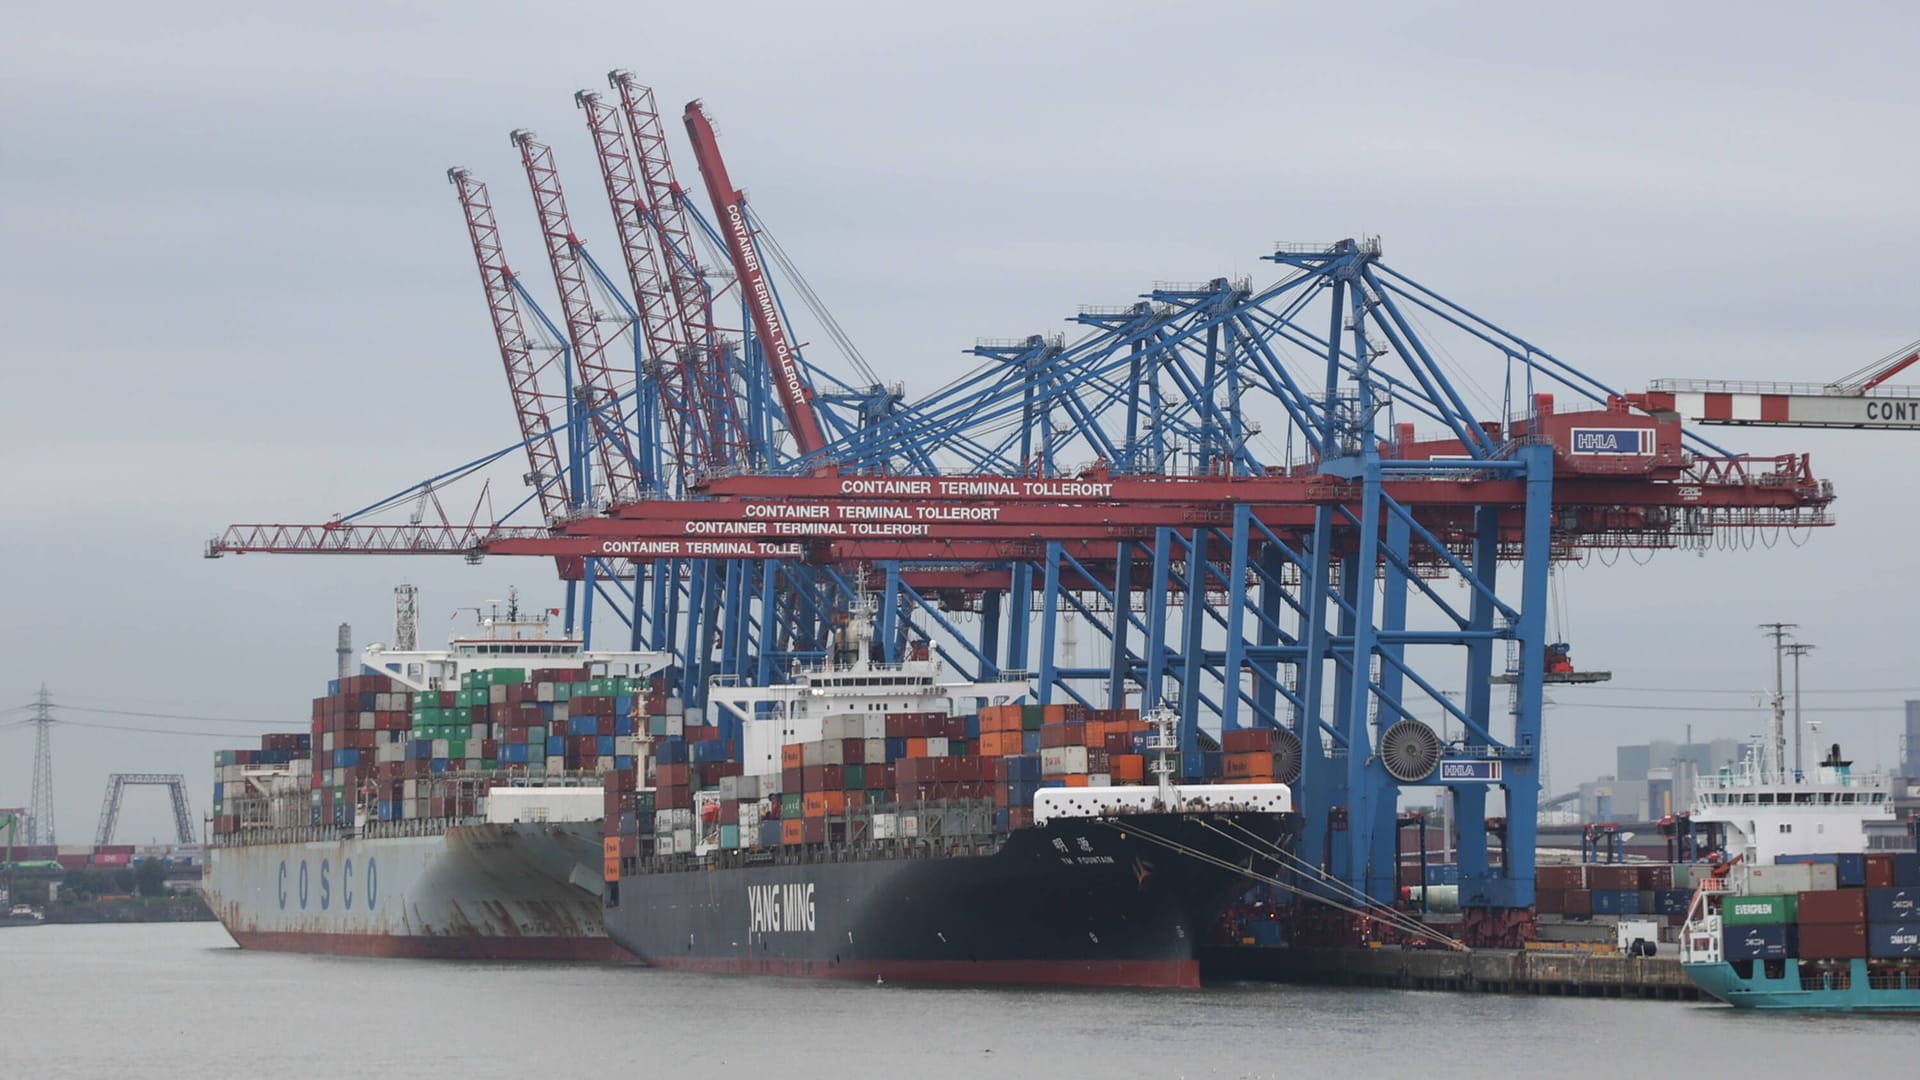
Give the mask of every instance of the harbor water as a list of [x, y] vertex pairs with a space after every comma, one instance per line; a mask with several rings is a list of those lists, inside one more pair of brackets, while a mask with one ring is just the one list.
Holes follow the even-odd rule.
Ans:
[[1618, 1078], [1673, 1075], [1692, 1061], [1751, 1080], [1860, 1069], [1865, 1076], [1908, 1075], [1920, 1040], [1920, 1019], [1890, 1017], [1761, 1015], [1714, 1005], [1249, 985], [1215, 986], [1192, 992], [932, 988], [702, 975], [609, 966], [340, 958], [238, 950], [219, 926], [209, 923], [124, 926], [43, 926], [0, 935], [0, 1077], [228, 1077], [361, 1075], [389, 1080], [417, 1077], [642, 1076], [668, 1066], [674, 1075], [791, 1080], [886, 1076], [927, 1080], [1008, 1076], [1195, 1077], [1361, 1076]]

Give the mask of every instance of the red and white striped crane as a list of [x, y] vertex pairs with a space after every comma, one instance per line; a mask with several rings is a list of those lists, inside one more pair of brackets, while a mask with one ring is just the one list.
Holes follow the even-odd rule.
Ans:
[[620, 374], [612, 364], [600, 328], [601, 315], [594, 306], [588, 269], [579, 251], [580, 242], [573, 232], [551, 148], [535, 140], [532, 131], [516, 130], [510, 136], [519, 149], [537, 211], [579, 377], [579, 390], [596, 444], [609, 503], [633, 502], [644, 490], [631, 449], [632, 437], [626, 426], [621, 403]]
[[1638, 407], [1655, 415], [1671, 414], [1688, 423], [1747, 426], [1872, 429], [1920, 429], [1920, 388], [1885, 386], [1886, 381], [1920, 361], [1920, 342], [1915, 342], [1829, 384], [1695, 380], [1657, 380], [1646, 393], [1628, 398]]

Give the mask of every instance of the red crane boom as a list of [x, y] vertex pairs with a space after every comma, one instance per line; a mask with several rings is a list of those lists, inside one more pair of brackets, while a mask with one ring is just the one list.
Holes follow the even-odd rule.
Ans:
[[685, 194], [673, 173], [665, 131], [651, 88], [639, 84], [629, 72], [611, 71], [608, 83], [618, 90], [645, 192], [646, 203], [666, 267], [682, 338], [689, 350], [685, 356], [686, 376], [698, 396], [696, 404], [706, 436], [699, 461], [710, 467], [750, 465], [750, 441], [736, 401], [727, 356], [714, 323], [711, 291], [693, 255], [692, 230], [682, 203]]
[[710, 122], [697, 100], [688, 104], [684, 116], [698, 164], [748, 306], [755, 330], [767, 359], [798, 455], [805, 456], [821, 450], [825, 443], [814, 407], [812, 390], [803, 377], [795, 351], [782, 320], [774, 292], [752, 240], [752, 229], [747, 220], [744, 195], [732, 186]]
[[517, 130], [510, 137], [519, 149], [537, 210], [574, 357], [580, 388], [595, 437], [609, 502], [629, 502], [641, 496], [642, 486], [629, 446], [630, 438], [622, 412], [616, 369], [610, 364], [590, 290], [588, 271], [578, 251], [580, 243], [572, 230], [551, 148], [536, 141], [531, 131]]
[[615, 222], [648, 353], [663, 393], [664, 416], [682, 467], [705, 458], [708, 438], [699, 403], [699, 391], [691, 379], [674, 298], [654, 242], [646, 194], [635, 172], [618, 110], [595, 93], [581, 90], [574, 98], [585, 113]]
[[540, 390], [540, 375], [553, 358], [536, 359], [529, 345], [511, 271], [506, 262], [496, 220], [485, 185], [461, 167], [448, 170], [449, 180], [456, 188], [464, 212], [497, 343], [502, 359], [530, 469], [525, 481], [536, 490], [543, 517], [550, 523], [567, 518], [571, 498], [551, 418], [556, 411], [565, 416], [565, 397]]

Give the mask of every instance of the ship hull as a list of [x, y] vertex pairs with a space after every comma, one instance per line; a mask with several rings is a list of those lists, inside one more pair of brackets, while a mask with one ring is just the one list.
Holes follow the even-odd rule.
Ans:
[[1743, 978], [1729, 962], [1683, 964], [1686, 973], [1706, 994], [1735, 1007], [1767, 1010], [1920, 1013], [1920, 974], [1913, 978], [1907, 986], [1875, 986], [1869, 975], [1867, 960], [1851, 959], [1846, 975], [1803, 984], [1796, 959], [1784, 960], [1782, 976], [1769, 979], [1758, 961], [1752, 974]]
[[243, 948], [363, 956], [521, 960], [631, 961], [632, 957], [606, 937], [600, 911], [600, 823], [464, 825], [424, 835], [218, 846], [209, 850], [202, 885], [208, 903], [231, 936]]
[[[1297, 815], [1224, 812], [1142, 815], [1100, 820], [1065, 818], [1010, 834], [993, 854], [909, 857], [895, 850], [852, 849], [843, 858], [638, 873], [624, 877], [606, 913], [609, 935], [644, 961], [661, 967], [723, 973], [943, 983], [1191, 987], [1199, 985], [1198, 945], [1221, 908], [1251, 885], [1246, 869], [1268, 876], [1284, 873], [1271, 848], [1290, 851], [1298, 826]], [[1242, 828], [1253, 846], [1227, 837]]]

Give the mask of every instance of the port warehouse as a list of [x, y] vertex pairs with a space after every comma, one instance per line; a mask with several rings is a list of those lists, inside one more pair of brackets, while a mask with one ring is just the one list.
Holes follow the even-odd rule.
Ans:
[[[801, 796], [801, 834], [851, 797], [927, 785], [1013, 817], [1027, 786], [1125, 773], [1138, 712], [1163, 706], [1177, 713], [1183, 779], [1224, 779], [1235, 755], [1264, 756], [1308, 817], [1300, 854], [1343, 884], [1387, 904], [1399, 886], [1402, 787], [1446, 788], [1466, 940], [1514, 945], [1532, 919], [1549, 568], [1586, 552], [1713, 547], [1718, 537], [1831, 525], [1833, 491], [1802, 454], [1757, 458], [1730, 452], [1589, 374], [1388, 264], [1374, 238], [1253, 249], [1266, 284], [1246, 275], [1156, 284], [1122, 304], [1083, 307], [1067, 319], [1077, 337], [1041, 332], [975, 342], [971, 370], [924, 397], [909, 398], [850, 349], [801, 348], [787, 318], [804, 307], [833, 342], [845, 339], [729, 176], [702, 106], [682, 112], [706, 199], [677, 181], [654, 92], [621, 71], [578, 97], [580, 170], [607, 196], [618, 260], [590, 256], [561, 189], [560, 151], [522, 128], [512, 138], [541, 233], [511, 241], [543, 246], [556, 305], [516, 265], [478, 169], [449, 170], [506, 381], [518, 438], [486, 462], [512, 457], [531, 487], [523, 512], [467, 525], [409, 519], [409, 509], [458, 497], [445, 479], [391, 493], [360, 513], [313, 524], [231, 525], [208, 552], [550, 558], [564, 577], [566, 627], [672, 657], [663, 681], [572, 697], [582, 672], [548, 678], [480, 703], [394, 701], [390, 684], [341, 685], [308, 734], [308, 823], [335, 821], [371, 774], [378, 815], [459, 814], [477, 789], [434, 777], [538, 770], [600, 774], [639, 835], [641, 778], [618, 764], [644, 716], [655, 751], [653, 843], [676, 844], [695, 792], [758, 788], [724, 769], [742, 739], [739, 720], [707, 706], [712, 680], [766, 685], [829, 654], [839, 622], [866, 588], [878, 597], [874, 648], [885, 663], [935, 655], [965, 679], [1025, 678], [1017, 755], [1005, 719], [968, 715], [961, 730], [841, 738], [840, 762], [781, 766], [781, 800]], [[1075, 725], [1059, 745], [1028, 749], [1028, 734]], [[1457, 385], [1469, 379], [1501, 404], [1473, 408]], [[1109, 659], [1089, 664], [1064, 647], [1072, 633]], [[1445, 740], [1421, 717], [1438, 715], [1458, 734]]]

